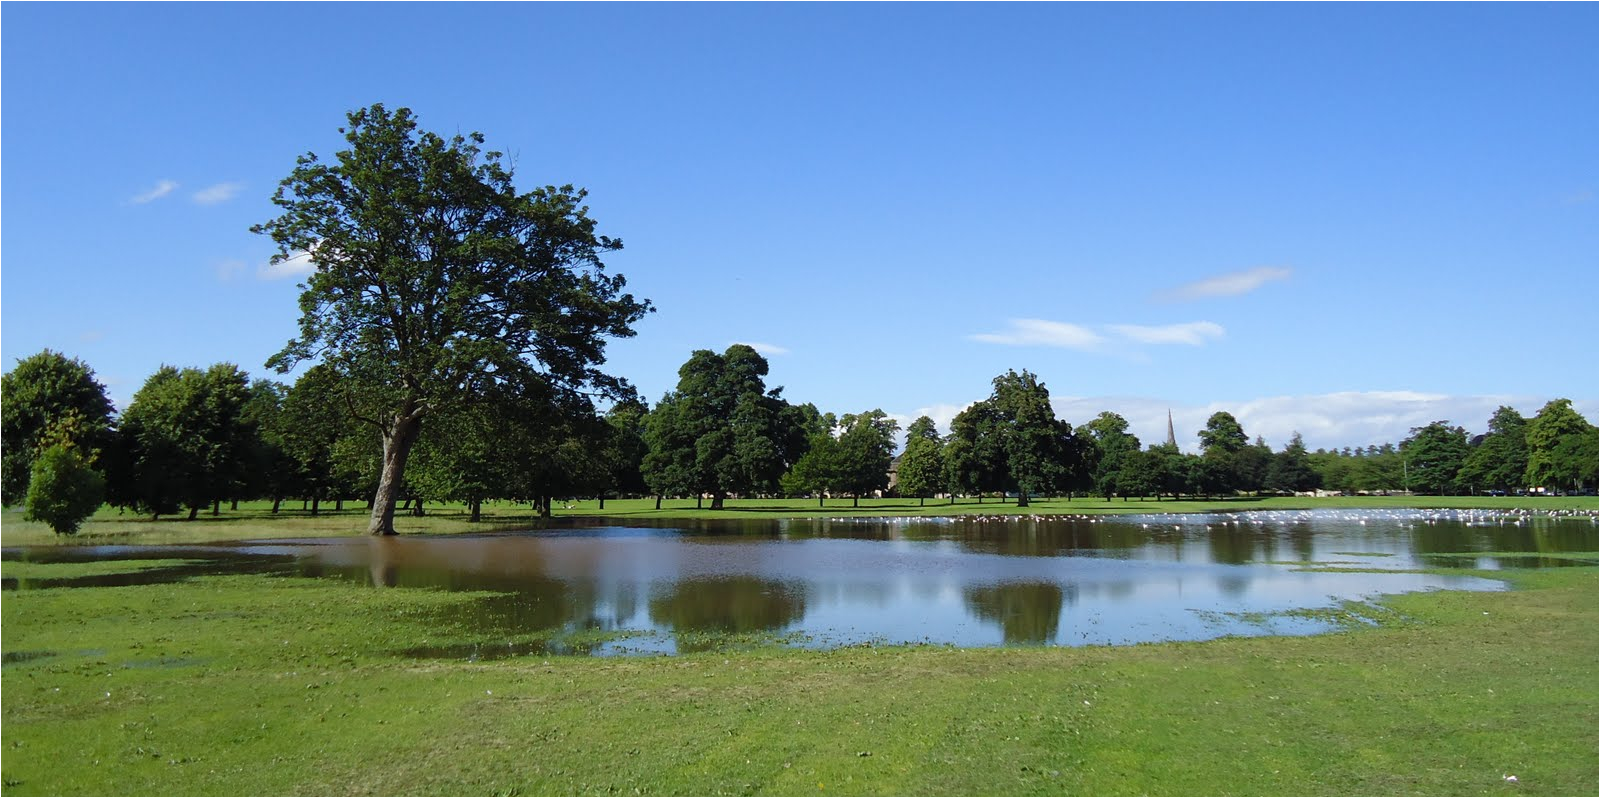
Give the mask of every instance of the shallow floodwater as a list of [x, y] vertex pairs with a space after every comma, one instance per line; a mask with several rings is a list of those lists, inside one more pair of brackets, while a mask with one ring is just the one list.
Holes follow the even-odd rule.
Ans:
[[555, 653], [619, 654], [681, 651], [776, 642], [812, 647], [875, 643], [927, 643], [965, 646], [1118, 644], [1242, 635], [1318, 633], [1362, 616], [1348, 605], [1383, 594], [1436, 589], [1499, 590], [1504, 583], [1478, 576], [1405, 572], [1412, 569], [1531, 567], [1594, 563], [1552, 555], [1596, 551], [1596, 524], [1592, 518], [1562, 520], [1433, 511], [1313, 511], [1102, 517], [860, 519], [697, 522], [655, 527], [592, 526], [474, 535], [260, 541], [200, 546], [103, 546], [6, 549], [6, 560], [184, 559], [186, 564], [77, 580], [6, 582], [7, 589], [160, 582], [210, 573], [257, 572], [352, 579], [379, 587], [429, 587], [497, 593], [462, 609], [469, 638], [397, 654], [478, 658]]

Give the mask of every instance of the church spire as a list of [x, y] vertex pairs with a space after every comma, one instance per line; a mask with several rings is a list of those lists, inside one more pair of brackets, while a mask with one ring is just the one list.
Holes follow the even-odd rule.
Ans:
[[1168, 447], [1176, 448], [1177, 444], [1171, 411], [1169, 408], [1168, 417], [1168, 433], [1166, 443]]

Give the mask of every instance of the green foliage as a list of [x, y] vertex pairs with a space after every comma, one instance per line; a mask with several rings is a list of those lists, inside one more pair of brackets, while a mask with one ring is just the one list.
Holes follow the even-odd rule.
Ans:
[[243, 498], [248, 472], [260, 445], [258, 432], [244, 412], [252, 399], [247, 376], [234, 365], [221, 362], [204, 371], [162, 366], [135, 395], [120, 424], [129, 473], [127, 485], [114, 492], [113, 501], [152, 515], [171, 514], [184, 505], [195, 511], [222, 499]]
[[840, 491], [848, 493], [858, 501], [860, 497], [888, 488], [888, 471], [891, 464], [898, 424], [877, 408], [861, 414], [847, 414], [840, 419], [841, 432], [838, 438], [838, 455], [834, 462], [838, 470], [837, 487]]
[[912, 422], [907, 429], [907, 440], [899, 461], [897, 471], [897, 485], [900, 495], [924, 499], [942, 491], [946, 485], [943, 443], [931, 418], [923, 416]]
[[105, 478], [90, 465], [80, 449], [69, 444], [55, 443], [42, 450], [33, 463], [25, 501], [26, 519], [46, 523], [56, 534], [75, 534], [85, 520], [92, 516], [104, 500]]
[[1405, 461], [1409, 489], [1443, 495], [1451, 493], [1456, 487], [1456, 479], [1469, 453], [1469, 446], [1465, 430], [1460, 427], [1450, 427], [1445, 421], [1437, 421], [1425, 426], [1412, 429], [1411, 436], [1402, 442], [1400, 449]]
[[1594, 464], [1587, 454], [1596, 448], [1597, 429], [1573, 409], [1568, 398], [1548, 402], [1526, 426], [1526, 440], [1528, 452], [1526, 479], [1529, 485], [1573, 489], [1594, 484]]
[[34, 459], [43, 447], [38, 437], [54, 423], [68, 415], [76, 415], [80, 442], [89, 449], [109, 446], [111, 404], [92, 369], [84, 362], [47, 349], [37, 354], [18, 361], [14, 369], [0, 378], [0, 494], [10, 503], [25, 496]]
[[601, 458], [605, 471], [606, 483], [600, 488], [624, 495], [640, 495], [648, 491], [642, 472], [642, 464], [648, 449], [645, 432], [648, 409], [641, 401], [627, 400], [616, 404], [604, 415], [607, 428]]
[[841, 456], [839, 440], [830, 431], [819, 431], [811, 436], [807, 450], [780, 479], [781, 490], [786, 494], [796, 496], [814, 494], [820, 498], [838, 491], [842, 470], [839, 463]]
[[1198, 435], [1201, 445], [1202, 454], [1207, 455], [1225, 454], [1230, 455], [1244, 448], [1249, 441], [1239, 422], [1232, 414], [1225, 412], [1218, 412], [1210, 416], [1205, 427]]
[[1232, 458], [1232, 488], [1239, 491], [1252, 492], [1260, 491], [1264, 488], [1274, 457], [1262, 438], [1258, 436], [1254, 443], [1235, 452]]
[[1144, 495], [1135, 493], [1136, 489], [1141, 489], [1132, 475], [1124, 476], [1124, 472], [1130, 468], [1132, 458], [1140, 453], [1140, 440], [1128, 431], [1128, 422], [1118, 414], [1107, 411], [1102, 413], [1083, 427], [1097, 449], [1094, 465], [1093, 480], [1095, 492], [1108, 500], [1117, 495]]
[[1272, 458], [1263, 486], [1269, 490], [1289, 493], [1314, 490], [1322, 486], [1322, 475], [1313, 468], [1301, 435], [1296, 431], [1290, 441], [1281, 452]]
[[[294, 461], [301, 495], [317, 500], [359, 493], [372, 494], [363, 488], [375, 487], [377, 477], [371, 456], [374, 443], [380, 438], [374, 425], [359, 422], [352, 414], [352, 397], [349, 392], [350, 382], [331, 365], [319, 363], [303, 373], [283, 398], [274, 428], [284, 450]], [[371, 472], [363, 479], [362, 470]]]
[[990, 401], [995, 407], [996, 431], [1006, 460], [1009, 482], [1018, 492], [1020, 505], [1026, 505], [1031, 495], [1054, 491], [1065, 482], [1067, 473], [1063, 440], [1071, 436], [1071, 427], [1056, 419], [1047, 388], [1031, 373], [1025, 370], [1020, 373], [1010, 371], [994, 379]]
[[950, 434], [946, 438], [944, 454], [947, 483], [952, 494], [979, 495], [1007, 490], [1009, 476], [1002, 442], [997, 429], [1001, 422], [998, 409], [993, 402], [985, 400], [970, 405], [952, 418]]
[[766, 390], [767, 361], [750, 346], [735, 343], [720, 355], [709, 350], [696, 350], [680, 369], [677, 387], [658, 404], [646, 425], [645, 437], [649, 450], [642, 467], [644, 479], [657, 494], [709, 493], [718, 508], [727, 494], [769, 492], [778, 488], [779, 479], [799, 458], [804, 444], [806, 413], [791, 411], [781, 397], [781, 388]]
[[1494, 489], [1508, 492], [1514, 488], [1523, 486], [1529, 459], [1526, 435], [1527, 421], [1514, 408], [1501, 405], [1490, 419], [1488, 431], [1480, 443], [1471, 450], [1457, 479], [1467, 487]]
[[548, 395], [588, 390], [617, 399], [632, 395], [625, 382], [600, 371], [606, 338], [633, 336], [632, 326], [651, 306], [624, 292], [625, 278], [606, 272], [600, 255], [620, 249], [621, 241], [597, 234], [583, 202], [587, 193], [568, 184], [518, 192], [502, 153], [481, 151], [482, 134], [444, 138], [418, 129], [411, 111], [375, 105], [348, 114], [347, 147], [328, 165], [311, 153], [301, 157], [272, 199], [283, 215], [252, 228], [279, 245], [278, 261], [307, 253], [315, 267], [300, 299], [300, 332], [268, 365], [285, 371], [303, 360], [322, 359], [345, 377], [352, 408], [382, 431], [385, 450], [370, 532], [391, 535], [394, 502], [404, 479], [405, 464], [426, 414], [483, 396], [497, 385]]

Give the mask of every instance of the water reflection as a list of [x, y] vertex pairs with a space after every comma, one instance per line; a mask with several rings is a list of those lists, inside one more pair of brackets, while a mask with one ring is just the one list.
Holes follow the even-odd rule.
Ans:
[[998, 624], [1005, 644], [1040, 644], [1053, 642], [1057, 638], [1064, 601], [1062, 586], [1054, 583], [1015, 583], [993, 586], [970, 587], [964, 590], [964, 600], [970, 612], [978, 618]]
[[803, 588], [749, 577], [729, 577], [688, 580], [667, 585], [653, 594], [649, 602], [649, 619], [658, 627], [672, 630], [676, 635], [677, 648], [681, 651], [705, 650], [716, 646], [719, 642], [705, 633], [736, 634], [775, 633], [797, 623], [804, 617], [806, 602]]
[[224, 573], [255, 572], [348, 579], [387, 589], [433, 588], [484, 593], [462, 607], [440, 610], [432, 620], [440, 644], [408, 655], [477, 658], [539, 654], [695, 651], [725, 645], [729, 639], [768, 636], [817, 647], [869, 641], [950, 643], [955, 645], [1082, 644], [1204, 639], [1227, 634], [1310, 633], [1330, 627], [1298, 612], [1386, 593], [1443, 588], [1498, 589], [1501, 583], [1465, 575], [1405, 573], [1426, 568], [1547, 567], [1593, 563], [1597, 530], [1593, 520], [1453, 517], [1433, 511], [1307, 512], [1134, 516], [1115, 518], [733, 520], [616, 527], [583, 520], [561, 529], [476, 535], [266, 541], [233, 545], [6, 549], [6, 560], [69, 561], [157, 558], [187, 561], [178, 565], [79, 579], [6, 579], [6, 589], [142, 584]]

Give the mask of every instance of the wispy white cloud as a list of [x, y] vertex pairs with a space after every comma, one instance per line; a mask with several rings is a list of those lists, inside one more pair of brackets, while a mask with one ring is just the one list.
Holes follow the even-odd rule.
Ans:
[[1151, 326], [1120, 324], [1109, 325], [1108, 329], [1129, 340], [1146, 344], [1184, 344], [1192, 346], [1202, 346], [1208, 339], [1221, 338], [1226, 333], [1220, 325], [1205, 321], [1157, 326]]
[[771, 356], [788, 354], [790, 351], [788, 348], [773, 344], [754, 341], [736, 341], [729, 344], [731, 345], [737, 343], [746, 345], [763, 355]]
[[247, 264], [238, 260], [231, 259], [218, 262], [213, 267], [218, 280], [225, 282], [231, 282], [244, 274], [247, 270]]
[[1203, 321], [1154, 326], [1123, 324], [1103, 325], [1099, 331], [1086, 326], [1064, 322], [1035, 319], [1013, 319], [1008, 322], [1009, 328], [1001, 332], [973, 334], [970, 339], [986, 343], [1014, 346], [1039, 346], [1063, 348], [1087, 352], [1104, 350], [1114, 343], [1129, 343], [1151, 345], [1182, 344], [1199, 347], [1210, 340], [1224, 337], [1224, 327], [1212, 322]]
[[280, 260], [276, 258], [261, 267], [258, 271], [259, 278], [270, 280], [294, 278], [313, 273], [316, 269], [309, 252], [297, 252]]
[[154, 187], [129, 199], [130, 204], [145, 204], [166, 196], [176, 189], [179, 184], [175, 181], [162, 179]]
[[193, 194], [192, 199], [195, 203], [202, 205], [211, 205], [223, 203], [235, 197], [243, 189], [243, 184], [235, 182], [224, 182], [203, 189]]
[[1187, 301], [1215, 297], [1236, 296], [1251, 292], [1270, 282], [1288, 279], [1292, 273], [1291, 269], [1283, 267], [1259, 267], [1251, 269], [1219, 275], [1183, 285], [1157, 295], [1158, 299], [1169, 301]]
[[1017, 346], [1044, 346], [1089, 351], [1095, 350], [1105, 343], [1105, 338], [1086, 327], [1069, 323], [1035, 319], [1011, 319], [1009, 323], [1009, 329], [1003, 332], [974, 334], [969, 337], [980, 342]]

